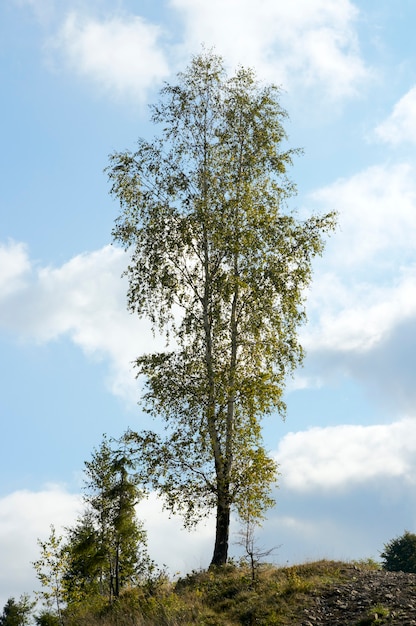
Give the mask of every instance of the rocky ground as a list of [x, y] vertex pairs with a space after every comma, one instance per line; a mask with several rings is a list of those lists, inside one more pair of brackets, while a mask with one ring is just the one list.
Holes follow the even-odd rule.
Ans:
[[402, 626], [416, 626], [416, 574], [408, 574], [401, 572], [388, 572], [380, 570], [366, 570], [353, 565], [346, 566], [342, 573], [343, 582], [318, 591], [312, 595], [310, 603], [303, 610], [302, 620], [299, 626], [364, 626], [372, 624], [394, 624]]

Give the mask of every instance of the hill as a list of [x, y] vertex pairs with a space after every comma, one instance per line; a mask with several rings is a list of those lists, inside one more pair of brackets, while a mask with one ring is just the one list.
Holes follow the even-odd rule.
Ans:
[[78, 606], [68, 613], [65, 622], [69, 626], [192, 626], [216, 626], [258, 625], [267, 626], [364, 626], [372, 624], [396, 624], [402, 626], [416, 625], [416, 574], [382, 571], [372, 563], [344, 563], [325, 560], [288, 567], [260, 566], [253, 581], [249, 567], [230, 565], [219, 569], [193, 573], [175, 583], [162, 578], [153, 584], [125, 592], [113, 605], [96, 607]]

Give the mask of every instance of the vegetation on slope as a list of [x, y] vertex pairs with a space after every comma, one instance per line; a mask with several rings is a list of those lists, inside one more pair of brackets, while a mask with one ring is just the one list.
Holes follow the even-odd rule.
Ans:
[[[246, 563], [232, 564], [192, 573], [174, 582], [161, 573], [148, 578], [138, 585], [124, 588], [118, 597], [90, 594], [79, 601], [68, 604], [59, 615], [52, 607], [35, 616], [35, 623], [39, 626], [252, 626], [359, 626], [395, 624], [401, 626], [416, 624], [416, 573], [388, 571], [373, 561], [347, 563], [322, 560], [317, 562], [287, 567], [257, 564], [255, 571]], [[22, 613], [24, 597], [21, 602], [9, 600], [0, 619], [0, 626], [26, 626], [31, 623], [28, 611]]]
[[[251, 568], [244, 564], [236, 566], [232, 564], [191, 574], [173, 584], [162, 576], [157, 581], [123, 592], [118, 599], [110, 604], [106, 602], [96, 605], [85, 602], [67, 611], [64, 622], [66, 626], [183, 626], [198, 625], [205, 626], [266, 625], [299, 626], [305, 618], [305, 609], [320, 590], [346, 582], [353, 567], [342, 563], [322, 560], [318, 562], [282, 568], [266, 565], [259, 567], [253, 584]], [[366, 570], [371, 566], [365, 565]]]

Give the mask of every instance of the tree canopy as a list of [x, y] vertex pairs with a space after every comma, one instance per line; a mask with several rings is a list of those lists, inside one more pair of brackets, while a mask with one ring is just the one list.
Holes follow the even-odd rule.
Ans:
[[277, 466], [264, 447], [260, 419], [269, 412], [284, 415], [285, 407], [282, 397], [285, 380], [301, 362], [303, 354], [297, 335], [298, 326], [305, 321], [304, 296], [311, 277], [313, 257], [323, 251], [323, 235], [334, 227], [334, 215], [313, 216], [303, 221], [288, 209], [288, 201], [296, 190], [287, 173], [297, 150], [286, 148], [287, 139], [283, 124], [287, 115], [280, 105], [280, 91], [275, 85], [261, 85], [252, 69], [240, 68], [229, 78], [221, 58], [211, 52], [194, 56], [188, 68], [178, 75], [176, 84], [165, 84], [159, 102], [152, 107], [152, 119], [160, 133], [151, 142], [140, 138], [136, 152], [118, 152], [111, 155], [108, 170], [112, 194], [120, 200], [120, 211], [112, 235], [131, 255], [126, 273], [129, 279], [128, 306], [131, 312], [150, 319], [155, 329], [167, 333], [167, 350], [138, 357], [137, 372], [147, 381], [142, 406], [165, 425], [162, 435], [158, 429], [127, 434], [133, 449], [137, 451], [139, 477], [161, 493], [170, 511], [183, 513], [186, 524], [191, 525], [212, 509], [216, 510], [216, 536], [212, 565], [223, 564], [227, 559], [231, 508], [243, 519], [260, 520], [272, 502], [271, 487], [276, 480]]

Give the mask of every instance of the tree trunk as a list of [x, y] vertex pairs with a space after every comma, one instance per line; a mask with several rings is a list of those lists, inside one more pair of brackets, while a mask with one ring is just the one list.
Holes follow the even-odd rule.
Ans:
[[210, 567], [223, 565], [227, 562], [228, 554], [229, 535], [230, 517], [230, 507], [227, 496], [224, 494], [219, 494], [217, 506], [216, 531], [215, 545]]
[[120, 589], [120, 549], [119, 545], [117, 545], [116, 550], [115, 571], [115, 587], [114, 594], [116, 598], [119, 597]]

